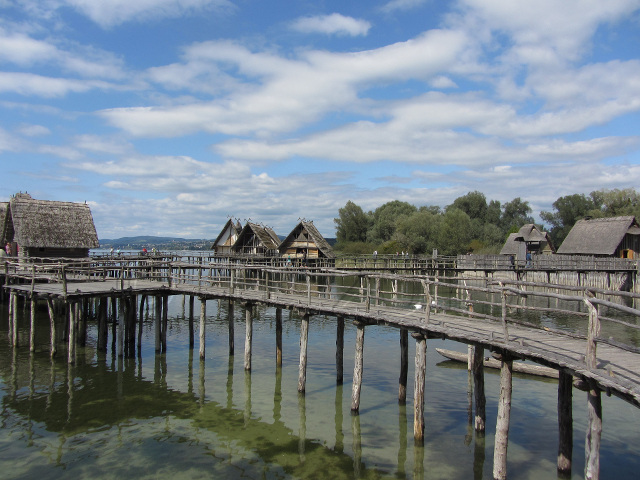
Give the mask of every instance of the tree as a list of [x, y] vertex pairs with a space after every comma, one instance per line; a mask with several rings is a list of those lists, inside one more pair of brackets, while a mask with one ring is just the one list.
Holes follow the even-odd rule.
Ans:
[[518, 197], [513, 200], [504, 204], [501, 219], [501, 225], [504, 231], [507, 232], [511, 229], [516, 229], [515, 232], [521, 227], [526, 224], [534, 223], [533, 219], [530, 215], [532, 210], [527, 201], [522, 201], [520, 197]]
[[415, 254], [431, 254], [434, 248], [438, 247], [438, 238], [443, 216], [440, 214], [435, 214], [427, 210], [421, 210], [408, 217], [403, 217], [398, 221], [396, 231], [393, 238], [399, 249]]
[[467, 253], [472, 239], [470, 234], [471, 220], [467, 214], [461, 210], [456, 208], [449, 208], [443, 216], [442, 225], [440, 232], [440, 239], [438, 249], [439, 253], [446, 255], [454, 255]]
[[339, 209], [339, 217], [333, 219], [336, 226], [336, 237], [338, 242], [362, 242], [366, 241], [367, 234], [370, 224], [370, 219], [359, 206], [349, 200], [344, 207]]
[[384, 204], [376, 209], [373, 213], [373, 224], [367, 236], [368, 241], [372, 243], [380, 244], [391, 240], [396, 230], [396, 224], [402, 218], [413, 215], [417, 210], [416, 207], [406, 202], [395, 200]]
[[594, 204], [593, 216], [602, 217], [609, 217], [631, 215], [640, 215], [640, 195], [632, 188], [625, 189], [602, 190], [591, 192], [590, 196]]
[[456, 198], [452, 204], [448, 208], [457, 208], [464, 212], [473, 220], [477, 219], [484, 222], [486, 217], [488, 207], [484, 194], [478, 191], [473, 191], [463, 196]]
[[583, 194], [574, 194], [558, 198], [553, 204], [554, 212], [541, 211], [540, 217], [551, 226], [549, 233], [551, 240], [555, 246], [559, 246], [564, 240], [571, 229], [577, 221], [586, 216], [592, 211], [597, 208], [593, 198], [588, 197]]

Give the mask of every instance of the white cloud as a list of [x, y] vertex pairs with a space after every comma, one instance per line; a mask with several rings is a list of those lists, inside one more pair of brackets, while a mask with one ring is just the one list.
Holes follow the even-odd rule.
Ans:
[[28, 137], [32, 137], [50, 135], [51, 133], [50, 129], [44, 126], [40, 125], [21, 125], [18, 130], [21, 134]]
[[330, 35], [342, 35], [357, 36], [366, 35], [371, 27], [370, 22], [362, 19], [356, 19], [352, 17], [347, 17], [337, 13], [332, 13], [334, 14], [299, 18], [292, 23], [292, 28], [297, 31], [305, 33], [318, 33]]
[[392, 0], [387, 3], [381, 7], [382, 11], [387, 13], [399, 10], [409, 10], [417, 7], [431, 0]]
[[94, 88], [109, 89], [114, 87], [106, 82], [96, 80], [82, 80], [63, 78], [48, 77], [30, 73], [14, 72], [0, 72], [0, 92], [12, 92], [27, 96], [32, 95], [47, 97], [60, 97], [72, 92], [85, 92]]

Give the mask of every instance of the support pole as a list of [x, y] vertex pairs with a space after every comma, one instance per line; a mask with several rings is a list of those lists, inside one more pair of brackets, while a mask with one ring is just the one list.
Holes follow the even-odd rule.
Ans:
[[426, 363], [426, 337], [420, 333], [413, 333], [412, 336], [416, 341], [415, 368], [415, 382], [414, 405], [414, 440], [417, 445], [424, 445], [424, 395], [425, 385]]
[[228, 309], [228, 333], [229, 353], [230, 357], [234, 355], [234, 304], [233, 300], [229, 300]]
[[573, 433], [572, 402], [572, 375], [560, 369], [558, 384], [558, 416], [559, 436], [557, 466], [558, 474], [565, 476], [570, 476], [572, 467]]
[[476, 345], [473, 352], [472, 369], [474, 384], [475, 410], [475, 416], [474, 427], [476, 432], [483, 433], [485, 432], [486, 424], [486, 400], [484, 388], [484, 349], [481, 345]]
[[352, 414], [359, 414], [360, 396], [362, 384], [363, 366], [364, 341], [365, 327], [364, 323], [357, 321], [353, 323], [357, 326], [356, 338], [353, 381], [352, 390], [352, 397], [351, 410]]
[[155, 316], [154, 320], [155, 326], [155, 352], [157, 353], [161, 352], [162, 348], [161, 346], [162, 330], [161, 326], [162, 308], [161, 296], [155, 296]]
[[399, 404], [404, 405], [406, 404], [406, 400], [408, 373], [408, 330], [404, 328], [400, 328], [400, 343], [401, 353], [400, 357], [401, 361], [399, 383], [398, 400]]
[[35, 352], [35, 323], [36, 309], [37, 299], [32, 292], [30, 299], [30, 352]]
[[306, 388], [306, 379], [307, 357], [308, 336], [309, 320], [309, 314], [305, 313], [302, 319], [300, 337], [300, 359], [299, 368], [298, 393], [304, 393]]
[[205, 337], [206, 333], [205, 329], [206, 313], [206, 298], [200, 298], [201, 304], [200, 320], [199, 343], [199, 356], [200, 360], [205, 360]]
[[124, 313], [125, 303], [125, 299], [122, 295], [119, 300], [119, 305], [117, 319], [117, 353], [118, 357], [123, 357], [124, 341], [124, 329], [125, 317]]
[[50, 328], [51, 336], [50, 334], [51, 346], [50, 353], [51, 359], [57, 354], [56, 337], [55, 314], [52, 298], [48, 297], [47, 300], [47, 305], [49, 314], [50, 322]]
[[594, 380], [589, 379], [588, 404], [588, 423], [585, 447], [585, 480], [597, 480], [599, 477], [599, 466], [600, 468], [599, 456], [602, 428], [602, 415], [601, 392]]
[[337, 377], [336, 381], [338, 385], [343, 385], [343, 372], [344, 344], [344, 330], [345, 322], [344, 317], [338, 316], [337, 319], [337, 325], [336, 348], [336, 371]]
[[69, 320], [69, 326], [68, 349], [68, 364], [75, 364], [75, 353], [77, 318], [77, 304], [73, 302], [68, 304]]
[[507, 476], [507, 453], [512, 393], [512, 381], [513, 361], [510, 355], [505, 352], [502, 357], [501, 373], [500, 380], [500, 392], [496, 428], [494, 451], [494, 455], [493, 476], [494, 480], [506, 480]]
[[245, 307], [245, 321], [246, 325], [245, 342], [244, 363], [244, 367], [246, 371], [251, 371], [252, 343], [252, 304], [246, 302]]
[[282, 308], [276, 308], [276, 366], [281, 368], [282, 364]]
[[194, 304], [195, 298], [192, 294], [189, 297], [189, 345], [192, 350], [194, 346]]
[[162, 346], [162, 351], [166, 353], [167, 343], [166, 336], [167, 332], [168, 322], [168, 295], [162, 295], [162, 330], [161, 334]]

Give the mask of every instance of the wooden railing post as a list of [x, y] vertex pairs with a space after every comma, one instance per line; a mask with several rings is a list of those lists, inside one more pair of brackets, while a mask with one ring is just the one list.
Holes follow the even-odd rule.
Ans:
[[499, 283], [501, 290], [501, 319], [503, 327], [504, 337], [504, 342], [507, 343], [509, 342], [509, 338], [507, 320], [506, 291], [503, 286], [502, 282]]
[[595, 338], [597, 338], [600, 334], [601, 327], [597, 307], [586, 298], [585, 297], [584, 301], [588, 308], [589, 314], [589, 323], [588, 327], [585, 360], [586, 364], [589, 369], [595, 369], [597, 366], [597, 361], [596, 352], [597, 346]]

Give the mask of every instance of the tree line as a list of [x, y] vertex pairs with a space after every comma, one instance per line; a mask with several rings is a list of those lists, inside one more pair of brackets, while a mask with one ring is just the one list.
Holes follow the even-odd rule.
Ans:
[[416, 254], [431, 254], [434, 250], [443, 255], [499, 253], [509, 234], [518, 231], [524, 224], [536, 224], [540, 230], [547, 231], [554, 246], [558, 248], [575, 223], [582, 218], [596, 218], [632, 215], [640, 218], [640, 196], [633, 187], [628, 189], [598, 190], [588, 194], [576, 194], [560, 197], [553, 204], [553, 210], [539, 212], [544, 224], [534, 222], [529, 202], [518, 197], [503, 204], [495, 200], [488, 201], [483, 193], [474, 191], [457, 198], [449, 205], [443, 208], [436, 206], [416, 206], [407, 202], [395, 200], [386, 203], [372, 211], [367, 212], [350, 200], [342, 207], [334, 221], [336, 228], [336, 250], [345, 253], [370, 253], [393, 254], [401, 252]]

